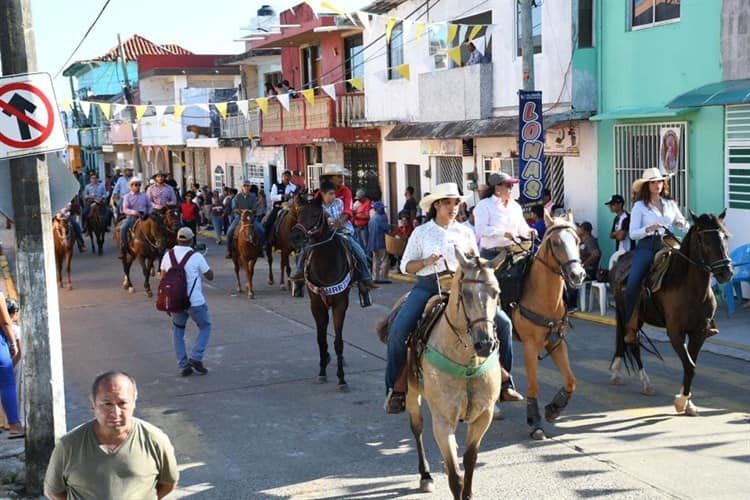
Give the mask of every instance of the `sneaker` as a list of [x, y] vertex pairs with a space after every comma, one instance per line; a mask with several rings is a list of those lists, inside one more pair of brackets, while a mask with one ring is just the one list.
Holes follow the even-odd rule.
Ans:
[[183, 368], [182, 368], [180, 373], [182, 377], [186, 377], [191, 375], [193, 374], [193, 370], [191, 366], [189, 365]]
[[201, 361], [190, 359], [188, 362], [190, 367], [193, 369], [201, 375], [205, 375], [208, 371], [205, 367]]

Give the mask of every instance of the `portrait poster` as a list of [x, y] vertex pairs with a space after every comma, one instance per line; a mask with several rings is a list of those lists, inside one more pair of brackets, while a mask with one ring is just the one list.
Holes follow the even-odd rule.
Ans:
[[679, 168], [681, 140], [680, 129], [676, 127], [661, 127], [660, 132], [659, 165], [662, 172], [666, 174], [677, 174]]

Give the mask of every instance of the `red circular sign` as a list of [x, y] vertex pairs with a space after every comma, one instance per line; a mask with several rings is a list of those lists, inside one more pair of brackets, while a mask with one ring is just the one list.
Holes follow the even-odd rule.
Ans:
[[0, 100], [2, 100], [3, 95], [11, 91], [18, 90], [22, 90], [30, 92], [40, 99], [47, 113], [48, 121], [47, 125], [41, 124], [26, 116], [24, 112], [13, 113], [11, 107], [6, 103], [0, 103], [0, 111], [11, 109], [11, 113], [19, 120], [23, 121], [40, 132], [39, 136], [30, 140], [17, 140], [9, 137], [0, 132], [0, 141], [12, 147], [20, 149], [27, 149], [35, 147], [41, 144], [48, 139], [53, 130], [54, 120], [54, 113], [53, 108], [49, 100], [40, 89], [30, 84], [23, 82], [19, 82], [9, 84], [0, 88]]

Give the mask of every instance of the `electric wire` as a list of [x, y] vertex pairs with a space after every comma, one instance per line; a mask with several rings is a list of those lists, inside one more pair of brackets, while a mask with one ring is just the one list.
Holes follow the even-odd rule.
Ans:
[[56, 78], [62, 73], [69, 62], [74, 57], [76, 53], [80, 48], [103, 14], [109, 4], [112, 0], [105, 0], [105, 2], [94, 20], [86, 31], [81, 39], [75, 48], [68, 57], [57, 72], [53, 78]]

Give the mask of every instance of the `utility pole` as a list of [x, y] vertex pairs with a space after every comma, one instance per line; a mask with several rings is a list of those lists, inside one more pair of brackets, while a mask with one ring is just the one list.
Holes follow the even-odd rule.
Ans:
[[[9, 163], [16, 244], [16, 273], [21, 304], [21, 319], [23, 343], [26, 423], [25, 452], [26, 488], [28, 495], [42, 494], [44, 475], [55, 441], [66, 432], [60, 323], [52, 231], [48, 171], [43, 154], [11, 159]], [[0, 53], [2, 57], [2, 73], [6, 75], [26, 73], [36, 71], [36, 58], [30, 0], [0, 0]]]
[[[133, 140], [135, 163], [135, 175], [142, 175], [143, 171], [142, 166], [138, 136], [137, 124], [135, 118], [135, 110], [132, 108], [128, 108], [133, 136]], [[124, 76], [124, 82], [123, 91], [127, 104], [133, 104], [131, 90], [128, 75], [123, 46], [119, 32], [117, 36], [119, 49], [120, 59]]]
[[532, 7], [535, 0], [517, 0], [521, 6], [521, 38], [522, 60], [523, 82], [523, 90], [530, 91], [535, 90], [534, 61], [533, 24], [532, 15]]

